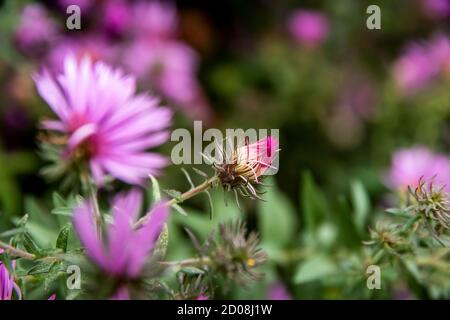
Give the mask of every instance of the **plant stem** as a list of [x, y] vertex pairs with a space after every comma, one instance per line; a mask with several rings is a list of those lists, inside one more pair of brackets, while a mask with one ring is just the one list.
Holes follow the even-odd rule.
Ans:
[[[165, 205], [170, 207], [171, 206], [185, 201], [186, 200], [191, 198], [207, 190], [213, 186], [216, 182], [218, 178], [215, 176], [205, 181], [201, 184], [187, 191], [177, 198], [174, 198], [166, 202]], [[151, 212], [149, 212], [138, 220], [134, 225], [134, 228], [138, 228], [145, 224], [149, 218], [151, 214]]]
[[5, 252], [11, 255], [22, 258], [28, 260], [36, 260], [36, 256], [35, 255], [30, 253], [14, 247], [1, 241], [0, 242], [0, 248], [3, 248]]
[[99, 207], [97, 195], [97, 191], [95, 187], [90, 178], [89, 174], [82, 174], [81, 176], [81, 180], [84, 190], [84, 191], [90, 199], [91, 203], [92, 203], [93, 207], [98, 235], [100, 237], [101, 235], [103, 219]]

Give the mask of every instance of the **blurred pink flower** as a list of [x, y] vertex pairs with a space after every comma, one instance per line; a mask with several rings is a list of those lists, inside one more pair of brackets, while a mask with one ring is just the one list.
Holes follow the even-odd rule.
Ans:
[[153, 40], [159, 39], [162, 40], [173, 37], [176, 32], [178, 21], [176, 9], [175, 5], [169, 1], [163, 1], [153, 0], [149, 2], [140, 1], [133, 6], [133, 15], [129, 25], [131, 34]]
[[[133, 224], [138, 218], [140, 211], [142, 200], [142, 195], [138, 190], [133, 190], [125, 194], [120, 194], [115, 197], [111, 204], [111, 213], [113, 222], [108, 226], [104, 237], [107, 241], [103, 241], [97, 232], [95, 220], [95, 214], [91, 203], [86, 202], [75, 210], [73, 216], [73, 223], [80, 240], [92, 261], [105, 272], [116, 277], [128, 279], [134, 279], [138, 277], [147, 261], [169, 213], [167, 206], [163, 203], [156, 205], [152, 210], [149, 220], [138, 229], [134, 228]], [[124, 290], [117, 292], [117, 298], [126, 298]]]
[[75, 5], [79, 7], [80, 7], [81, 12], [82, 16], [88, 14], [90, 10], [94, 5], [96, 1], [94, 0], [58, 0], [59, 4], [59, 5], [64, 11], [71, 5]]
[[292, 300], [291, 296], [284, 285], [280, 282], [276, 282], [271, 286], [270, 287], [267, 293], [267, 299], [270, 300]]
[[293, 37], [301, 44], [311, 47], [316, 47], [320, 45], [325, 41], [328, 36], [329, 30], [329, 22], [326, 16], [319, 11], [309, 10], [295, 10], [291, 15], [288, 21], [288, 29]]
[[113, 295], [111, 298], [111, 300], [130, 300], [130, 297], [128, 289], [125, 285], [121, 285]]
[[60, 38], [49, 52], [43, 64], [49, 67], [54, 72], [59, 72], [63, 71], [65, 58], [70, 55], [74, 55], [78, 59], [85, 57], [89, 57], [93, 62], [98, 61], [113, 62], [116, 56], [118, 48], [114, 47], [104, 36], [97, 34], [87, 34], [80, 37], [68, 37]]
[[157, 174], [167, 164], [167, 160], [159, 154], [146, 152], [147, 148], [158, 146], [167, 141], [169, 134], [167, 130], [171, 122], [172, 111], [165, 107], [158, 107], [159, 102], [157, 98], [145, 94], [135, 95], [136, 87], [134, 77], [123, 74], [122, 70], [114, 69], [101, 62], [94, 63], [87, 57], [78, 60], [73, 56], [68, 56], [64, 61], [64, 70], [62, 74], [55, 76], [45, 68], [42, 73], [33, 77], [39, 93], [59, 118], [59, 120], [48, 120], [41, 123], [45, 129], [57, 131], [68, 135], [67, 149], [64, 156], [68, 159], [76, 154], [89, 162], [91, 172], [97, 184], [102, 184], [105, 175], [110, 174], [116, 178], [131, 184], [139, 184], [150, 174]]
[[21, 14], [20, 20], [15, 32], [15, 40], [19, 48], [26, 54], [34, 56], [43, 54], [49, 45], [54, 41], [58, 34], [58, 31], [55, 23], [50, 18], [45, 8], [38, 4], [32, 4], [25, 6]]
[[431, 18], [435, 19], [439, 19], [444, 18], [450, 16], [450, 1], [448, 0], [420, 0], [421, 2], [422, 7], [427, 15]]
[[403, 149], [396, 151], [393, 155], [391, 165], [387, 179], [387, 183], [391, 188], [400, 189], [405, 189], [409, 186], [416, 187], [421, 178], [428, 180], [434, 179], [435, 182], [446, 187], [447, 190], [450, 190], [450, 160], [446, 155], [435, 153], [424, 147], [420, 146], [416, 146], [408, 149]]
[[103, 23], [105, 28], [110, 32], [115, 35], [120, 35], [125, 32], [130, 22], [131, 16], [131, 9], [129, 4], [124, 0], [112, 0], [105, 2], [103, 9]]
[[437, 75], [439, 71], [438, 65], [429, 51], [427, 47], [419, 44], [413, 44], [408, 46], [408, 47], [404, 54], [394, 63], [393, 70], [393, 74], [394, 80], [401, 93], [409, 95], [416, 92], [429, 84], [433, 77]]
[[430, 41], [429, 46], [430, 53], [435, 62], [439, 67], [441, 72], [450, 72], [450, 39], [446, 35], [442, 34], [438, 34]]
[[189, 47], [182, 42], [174, 41], [159, 41], [137, 40], [126, 50], [122, 59], [123, 63], [128, 71], [136, 75], [141, 82], [147, 82], [162, 95], [182, 108], [185, 113], [194, 118], [208, 119], [210, 115], [210, 110], [203, 98], [202, 89], [196, 77], [198, 65], [198, 61], [196, 53]]
[[[22, 298], [21, 291], [19, 287], [14, 280], [14, 276], [9, 274], [8, 268], [4, 265], [2, 261], [0, 261], [0, 300], [11, 300], [14, 290], [19, 300], [23, 299]], [[16, 269], [15, 268], [15, 261], [12, 261], [12, 270]], [[3, 249], [0, 249], [0, 254], [3, 254]]]

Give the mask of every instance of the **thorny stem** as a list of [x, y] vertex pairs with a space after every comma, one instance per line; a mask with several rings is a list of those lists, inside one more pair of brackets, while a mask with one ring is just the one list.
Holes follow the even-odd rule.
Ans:
[[[183, 193], [183, 194], [176, 198], [170, 199], [172, 200], [167, 201], [165, 205], [170, 207], [171, 206], [180, 203], [184, 202], [184, 201], [193, 197], [207, 190], [213, 186], [214, 186], [219, 177], [215, 176], [205, 181], [201, 184]], [[136, 229], [142, 226], [149, 218], [151, 214], [151, 212], [142, 217], [134, 224], [134, 228]]]

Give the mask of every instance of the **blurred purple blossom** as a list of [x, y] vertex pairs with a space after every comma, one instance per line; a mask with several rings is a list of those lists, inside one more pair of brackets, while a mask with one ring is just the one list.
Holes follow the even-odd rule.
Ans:
[[58, 32], [56, 25], [50, 18], [45, 8], [38, 4], [31, 4], [26, 6], [25, 6], [21, 14], [20, 20], [15, 32], [15, 40], [19, 48], [26, 54], [32, 56], [37, 56], [45, 52], [48, 45], [54, 41], [57, 36]]
[[[82, 13], [83, 14], [87, 14], [89, 11], [94, 5], [96, 1], [97, 0], [58, 0], [58, 3], [61, 8], [65, 11], [67, 7], [71, 5], [75, 5], [79, 7]], [[108, 2], [110, 1], [106, 1], [104, 2]]]
[[148, 39], [155, 40], [157, 39], [162, 40], [169, 39], [174, 37], [177, 29], [178, 20], [176, 8], [172, 2], [168, 1], [162, 1], [152, 0], [154, 1], [147, 2], [141, 1], [133, 6], [133, 17], [130, 23], [130, 29], [133, 34]]
[[283, 283], [279, 282], [277, 282], [270, 286], [270, 287], [267, 293], [267, 299], [270, 300], [292, 300], [292, 298]]
[[62, 38], [54, 44], [52, 49], [48, 54], [43, 64], [54, 72], [59, 72], [63, 71], [65, 58], [70, 55], [74, 55], [78, 59], [84, 57], [89, 57], [93, 62], [102, 61], [110, 63], [114, 61], [117, 53], [118, 48], [112, 45], [105, 37], [100, 34], [87, 34], [80, 37], [70, 37]]
[[395, 62], [393, 66], [393, 74], [394, 80], [399, 91], [405, 95], [411, 95], [424, 88], [430, 84], [434, 79], [442, 73], [450, 71], [450, 41], [448, 37], [442, 34], [438, 34], [426, 42], [409, 44], [403, 54]]
[[156, 98], [145, 94], [135, 95], [136, 86], [134, 77], [124, 74], [120, 69], [113, 69], [101, 62], [94, 63], [87, 57], [78, 60], [75, 56], [68, 56], [64, 62], [64, 72], [56, 77], [49, 71], [45, 69], [41, 74], [33, 76], [39, 93], [59, 118], [59, 120], [48, 120], [41, 123], [45, 129], [56, 131], [68, 135], [68, 142], [65, 157], [69, 158], [82, 152], [84, 159], [89, 162], [91, 172], [97, 184], [102, 185], [105, 175], [109, 174], [127, 183], [134, 184], [139, 184], [150, 174], [158, 174], [167, 163], [167, 159], [158, 154], [145, 151], [146, 149], [160, 145], [168, 140], [169, 134], [167, 130], [170, 125], [172, 113], [168, 108], [158, 106], [160, 101]]
[[450, 0], [420, 0], [421, 2], [422, 7], [427, 15], [431, 18], [436, 19], [441, 19], [450, 16]]
[[322, 13], [318, 11], [310, 10], [295, 10], [291, 15], [288, 21], [288, 29], [292, 36], [301, 44], [305, 45], [309, 47], [316, 47], [321, 45], [325, 41], [328, 36], [329, 30], [329, 22], [326, 16]]
[[113, 0], [105, 2], [103, 10], [103, 23], [106, 30], [114, 35], [120, 35], [124, 33], [127, 28], [131, 18], [131, 8], [128, 3], [124, 0]]
[[[73, 216], [74, 227], [82, 244], [86, 249], [87, 253], [91, 259], [97, 266], [110, 275], [124, 279], [134, 279], [139, 277], [149, 257], [169, 213], [167, 206], [161, 203], [154, 207], [148, 221], [138, 229], [135, 229], [133, 224], [138, 219], [142, 202], [142, 194], [136, 190], [131, 190], [130, 192], [118, 195], [112, 200], [111, 207], [112, 223], [107, 226], [105, 237], [106, 241], [103, 241], [97, 231], [93, 206], [90, 202], [86, 202], [75, 210]], [[126, 292], [118, 291], [116, 299], [124, 299], [127, 297]]]
[[[1, 260], [0, 263], [0, 300], [11, 300], [14, 291], [20, 301], [22, 297], [20, 287], [15, 282], [13, 274], [9, 274], [8, 268], [4, 264]], [[12, 262], [12, 270], [16, 269], [15, 268], [15, 261]], [[0, 254], [3, 254], [3, 249], [0, 248]]]
[[403, 55], [394, 63], [393, 70], [393, 74], [396, 85], [403, 94], [409, 95], [418, 91], [428, 85], [435, 75], [436, 76], [439, 70], [437, 63], [430, 54], [426, 47], [420, 44], [410, 44]]
[[390, 168], [387, 179], [387, 184], [392, 188], [404, 190], [409, 186], [416, 187], [421, 178], [428, 180], [434, 179], [434, 182], [446, 187], [447, 190], [450, 190], [450, 161], [447, 155], [435, 153], [422, 146], [416, 146], [411, 148], [398, 150], [393, 154]]

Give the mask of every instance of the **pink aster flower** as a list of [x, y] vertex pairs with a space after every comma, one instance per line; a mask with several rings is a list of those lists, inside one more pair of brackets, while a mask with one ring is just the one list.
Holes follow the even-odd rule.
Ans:
[[83, 14], [87, 14], [94, 5], [96, 1], [90, 0], [58, 0], [59, 4], [59, 5], [64, 11], [66, 10], [68, 6], [73, 5], [79, 6], [82, 13]]
[[136, 75], [140, 81], [149, 83], [163, 96], [178, 106], [188, 115], [195, 119], [201, 118], [205, 120], [209, 118], [211, 114], [209, 107], [205, 101], [200, 84], [197, 79], [198, 59], [196, 53], [189, 47], [182, 42], [174, 41], [150, 41], [141, 39], [136, 41], [126, 50], [122, 60], [125, 67], [128, 71]]
[[405, 52], [395, 63], [393, 67], [393, 75], [397, 88], [404, 94], [409, 94], [414, 93], [428, 85], [433, 78], [439, 73], [439, 66], [430, 52], [427, 47], [419, 44], [414, 44], [409, 46]]
[[[0, 261], [0, 300], [11, 300], [13, 295], [14, 290], [19, 300], [23, 299], [22, 298], [21, 291], [19, 287], [14, 280], [14, 276], [9, 274], [8, 268]], [[12, 264], [12, 270], [16, 269], [15, 268], [15, 261], [13, 261]], [[0, 250], [0, 254], [2, 254], [3, 250], [1, 248]]]
[[123, 0], [112, 0], [104, 3], [103, 14], [103, 23], [105, 28], [113, 34], [121, 35], [126, 29], [130, 21], [131, 17], [131, 9], [127, 1]]
[[239, 190], [243, 195], [247, 195], [252, 198], [258, 198], [261, 193], [254, 187], [261, 183], [261, 176], [268, 175], [276, 173], [279, 148], [278, 147], [278, 140], [272, 136], [268, 136], [257, 141], [251, 144], [247, 143], [234, 149], [231, 153], [226, 151], [228, 147], [222, 152], [225, 159], [217, 159], [214, 165], [218, 179], [225, 190]]
[[[136, 230], [134, 227], [134, 223], [138, 218], [142, 201], [142, 196], [139, 191], [133, 190], [128, 193], [118, 195], [113, 199], [111, 207], [112, 223], [107, 228], [104, 237], [101, 239], [97, 231], [95, 220], [95, 214], [91, 203], [87, 202], [83, 204], [74, 211], [73, 218], [74, 226], [81, 242], [86, 249], [87, 253], [93, 262], [106, 273], [120, 278], [131, 279], [135, 279], [140, 275], [143, 268], [148, 259], [163, 226], [168, 216], [169, 211], [166, 205], [161, 203], [153, 208], [149, 220]], [[125, 297], [125, 292], [118, 292], [118, 298]]]
[[435, 153], [424, 147], [417, 146], [412, 148], [399, 150], [394, 153], [392, 160], [391, 167], [388, 174], [387, 182], [390, 187], [398, 189], [405, 189], [409, 186], [416, 187], [421, 178], [428, 180], [435, 179], [433, 180], [450, 190], [450, 159], [445, 155]]
[[156, 0], [148, 2], [140, 1], [132, 9], [133, 13], [130, 25], [131, 33], [151, 40], [159, 39], [161, 40], [173, 37], [176, 31], [178, 22], [177, 13], [174, 4], [168, 1], [165, 2]]
[[100, 62], [92, 63], [90, 59], [85, 57], [78, 61], [74, 56], [68, 56], [64, 61], [64, 69], [63, 73], [55, 77], [47, 70], [33, 77], [39, 93], [59, 118], [59, 120], [47, 120], [42, 123], [43, 127], [67, 135], [68, 141], [63, 157], [68, 160], [81, 158], [88, 162], [92, 174], [97, 184], [101, 184], [105, 175], [109, 174], [118, 179], [131, 184], [139, 184], [150, 174], [156, 174], [166, 165], [167, 161], [162, 155], [144, 151], [148, 148], [157, 146], [167, 141], [169, 134], [167, 130], [170, 124], [172, 113], [168, 108], [158, 106], [159, 100], [146, 94], [135, 95], [135, 79]]
[[85, 57], [89, 57], [94, 62], [101, 61], [109, 63], [113, 62], [117, 54], [118, 48], [110, 43], [108, 39], [102, 35], [98, 34], [88, 34], [81, 37], [73, 37], [75, 36], [61, 38], [56, 42], [45, 58], [44, 64], [48, 66], [51, 71], [59, 73], [64, 70], [64, 61], [69, 56], [75, 56], [79, 60]]
[[41, 55], [48, 45], [57, 37], [57, 28], [55, 23], [50, 18], [46, 10], [43, 6], [36, 4], [29, 4], [23, 9], [18, 26], [15, 31], [15, 40], [21, 50], [28, 55]]
[[440, 69], [441, 72], [450, 72], [450, 39], [446, 35], [442, 34], [438, 34], [430, 41], [429, 46], [430, 54], [433, 59]]
[[422, 7], [427, 15], [431, 18], [434, 19], [441, 19], [450, 16], [450, 1], [448, 0], [420, 0], [421, 2]]
[[301, 44], [303, 44], [309, 47], [316, 47], [320, 45], [325, 41], [328, 36], [329, 30], [329, 22], [326, 16], [319, 11], [309, 10], [295, 10], [291, 15], [288, 21], [288, 27], [289, 31], [294, 38]]

